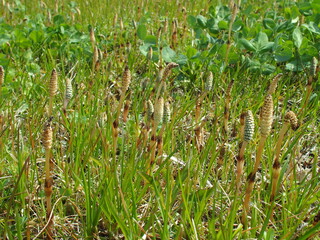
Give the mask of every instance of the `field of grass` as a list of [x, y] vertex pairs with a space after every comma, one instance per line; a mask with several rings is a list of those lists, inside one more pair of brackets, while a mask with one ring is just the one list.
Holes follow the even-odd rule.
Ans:
[[319, 79], [320, 35], [320, 1], [186, 1], [137, 0], [133, 1], [69, 1], [1, 0], [0, 8], [0, 239], [267, 239], [320, 239], [320, 83]]

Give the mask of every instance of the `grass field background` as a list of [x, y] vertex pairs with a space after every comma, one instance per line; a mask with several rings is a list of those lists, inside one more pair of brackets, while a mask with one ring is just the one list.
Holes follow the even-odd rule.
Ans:
[[[319, 78], [320, 1], [240, 1], [236, 2], [216, 1], [5, 1], [0, 2], [0, 66], [0, 81], [0, 239], [259, 239], [319, 239], [320, 224], [319, 145], [320, 87]], [[247, 211], [244, 204], [251, 183], [253, 187]], [[252, 175], [260, 151], [262, 159], [253, 180]], [[286, 114], [292, 110], [298, 119], [296, 123]], [[241, 174], [236, 176], [241, 159], [244, 164]], [[253, 120], [248, 122], [248, 109], [252, 112]], [[268, 109], [267, 99], [272, 99], [273, 105]]]

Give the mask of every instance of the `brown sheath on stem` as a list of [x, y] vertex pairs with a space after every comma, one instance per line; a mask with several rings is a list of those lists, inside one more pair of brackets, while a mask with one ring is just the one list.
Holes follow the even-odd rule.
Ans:
[[293, 130], [296, 130], [298, 127], [298, 121], [296, 116], [294, 112], [290, 111], [286, 113], [284, 120], [284, 124], [280, 131], [277, 143], [276, 143], [274, 160], [272, 178], [272, 185], [270, 199], [271, 202], [274, 201], [275, 195], [276, 195], [277, 187], [279, 179], [281, 167], [279, 159], [280, 159], [280, 155], [282, 143], [285, 135], [290, 125]]
[[51, 162], [51, 156], [52, 140], [53, 134], [50, 120], [46, 126], [43, 133], [43, 145], [45, 149], [46, 154], [45, 169], [45, 184], [44, 189], [46, 201], [46, 212], [48, 224], [46, 229], [47, 235], [47, 239], [52, 239], [53, 237], [52, 231], [53, 221], [53, 214], [51, 213], [52, 209], [51, 202], [52, 191], [53, 181], [51, 174], [50, 168]]

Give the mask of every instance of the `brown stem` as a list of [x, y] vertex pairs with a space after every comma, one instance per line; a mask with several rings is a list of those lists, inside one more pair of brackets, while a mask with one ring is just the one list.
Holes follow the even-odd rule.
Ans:
[[237, 168], [236, 185], [236, 194], [238, 194], [240, 190], [241, 182], [241, 177], [243, 172], [244, 160], [244, 153], [246, 146], [249, 143], [246, 141], [244, 141], [241, 145], [237, 162]]
[[243, 225], [247, 228], [247, 217], [249, 210], [249, 206], [250, 202], [251, 194], [253, 190], [255, 178], [255, 173], [250, 173], [248, 177], [248, 182], [245, 195], [244, 203], [243, 208], [243, 212], [241, 220]]
[[239, 133], [240, 137], [240, 139], [243, 143], [244, 137], [245, 121], [246, 114], [245, 112], [241, 114], [240, 117], [240, 135]]
[[53, 216], [50, 217], [52, 209], [51, 202], [52, 191], [53, 181], [50, 171], [50, 167], [51, 163], [50, 164], [51, 158], [51, 149], [46, 149], [46, 153], [45, 170], [45, 184], [44, 188], [46, 200], [46, 212], [47, 220], [49, 223], [47, 226], [46, 233], [47, 231], [47, 239], [52, 239], [53, 234], [52, 232], [53, 220]]
[[256, 160], [254, 166], [253, 173], [255, 174], [257, 171], [259, 167], [263, 152], [263, 149], [266, 141], [266, 137], [265, 136], [261, 136], [259, 144], [257, 150]]
[[123, 121], [126, 122], [127, 122], [127, 119], [129, 111], [130, 100], [126, 100], [125, 107], [124, 105], [123, 117]]
[[243, 206], [244, 206], [242, 218], [242, 222], [246, 227], [247, 225], [247, 215], [249, 211], [249, 206], [250, 202], [251, 194], [253, 190], [255, 177], [262, 157], [263, 149], [265, 144], [266, 138], [266, 136], [262, 135], [257, 149], [256, 161], [255, 162], [253, 171], [249, 174], [248, 178], [248, 182], [246, 190], [244, 202]]

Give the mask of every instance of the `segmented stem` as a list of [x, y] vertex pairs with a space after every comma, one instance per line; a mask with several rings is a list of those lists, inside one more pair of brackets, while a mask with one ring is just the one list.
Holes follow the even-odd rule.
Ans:
[[50, 217], [52, 209], [51, 202], [52, 191], [53, 181], [50, 170], [51, 153], [52, 143], [53, 132], [52, 131], [51, 122], [49, 121], [46, 126], [43, 133], [43, 145], [45, 149], [46, 156], [45, 167], [45, 184], [44, 188], [46, 200], [46, 208], [47, 220], [49, 223], [47, 226], [47, 239], [52, 239], [53, 237], [52, 230], [53, 222], [53, 218], [52, 216], [50, 220]]

